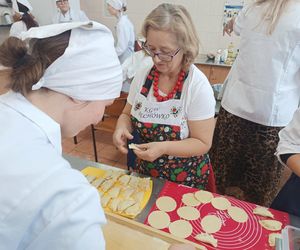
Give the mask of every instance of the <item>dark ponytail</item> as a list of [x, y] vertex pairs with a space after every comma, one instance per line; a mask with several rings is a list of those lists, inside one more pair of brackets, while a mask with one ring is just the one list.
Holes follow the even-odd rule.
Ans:
[[30, 13], [27, 12], [23, 14], [20, 20], [24, 22], [26, 26], [27, 30], [28, 30], [33, 27], [37, 27], [39, 26], [37, 22], [35, 21], [33, 17]]
[[59, 35], [53, 37], [42, 39], [33, 39], [30, 41], [29, 52], [26, 43], [15, 37], [9, 37], [0, 47], [0, 64], [4, 66], [12, 69], [10, 77], [10, 83], [7, 87], [16, 92], [22, 93], [24, 95], [32, 91], [32, 86], [42, 78], [47, 67], [63, 54], [68, 45], [70, 34], [70, 30]]

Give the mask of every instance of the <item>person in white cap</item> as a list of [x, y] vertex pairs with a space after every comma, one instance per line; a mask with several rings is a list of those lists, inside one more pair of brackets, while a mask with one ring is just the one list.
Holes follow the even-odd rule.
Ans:
[[116, 50], [117, 54], [119, 57], [121, 64], [131, 55], [133, 54], [134, 50], [135, 36], [134, 27], [133, 25], [126, 14], [124, 13], [127, 9], [127, 4], [125, 0], [106, 0], [108, 10], [111, 15], [117, 18], [117, 23], [115, 27], [116, 31]]
[[26, 31], [31, 28], [39, 26], [33, 16], [30, 12], [32, 11], [32, 7], [28, 0], [14, 0], [12, 1], [13, 15], [14, 22], [12, 25], [10, 31], [10, 36], [19, 37], [22, 32]]
[[84, 12], [79, 9], [76, 9], [71, 6], [73, 5], [70, 6], [69, 0], [56, 0], [57, 13], [55, 15], [53, 19], [53, 23], [58, 23], [73, 22], [82, 21], [80, 22], [86, 21], [90, 20], [89, 19]]
[[74, 250], [91, 249], [106, 249], [101, 227], [106, 221], [97, 190], [93, 188], [79, 171], [72, 169], [70, 165], [62, 156], [61, 137], [72, 137], [89, 125], [100, 121], [105, 108], [120, 94], [122, 79], [122, 70], [114, 48], [113, 36], [108, 28], [96, 22], [76, 23], [52, 24], [51, 25], [34, 28], [22, 34], [22, 40], [14, 37], [8, 38], [0, 47], [0, 64], [12, 69], [9, 93], [0, 96], [0, 124], [4, 131], [0, 135], [0, 190], [0, 235], [1, 249], [26, 249], [37, 250], [70, 249]]

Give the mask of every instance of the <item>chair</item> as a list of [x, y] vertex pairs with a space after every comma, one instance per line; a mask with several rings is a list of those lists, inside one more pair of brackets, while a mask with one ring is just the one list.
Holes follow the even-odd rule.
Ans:
[[97, 148], [96, 141], [96, 134], [95, 136], [96, 131], [103, 131], [113, 133], [115, 129], [117, 122], [117, 121], [123, 110], [126, 104], [127, 97], [127, 93], [122, 93], [120, 97], [116, 99], [115, 99], [114, 103], [106, 108], [102, 121], [95, 125], [91, 125], [92, 139], [95, 161], [98, 162]]

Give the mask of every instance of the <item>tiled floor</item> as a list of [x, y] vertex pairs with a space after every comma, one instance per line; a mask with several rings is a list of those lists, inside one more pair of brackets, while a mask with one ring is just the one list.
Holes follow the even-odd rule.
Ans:
[[[112, 143], [112, 133], [103, 131], [95, 131], [96, 137], [97, 145], [98, 161], [100, 162], [112, 166], [118, 167], [123, 169], [127, 169], [126, 162], [126, 155], [121, 154]], [[77, 137], [78, 144], [75, 144], [73, 138], [65, 139], [63, 141], [63, 152], [66, 154], [86, 159], [91, 161], [95, 161], [93, 148], [92, 139], [91, 127], [88, 128], [81, 132]]]

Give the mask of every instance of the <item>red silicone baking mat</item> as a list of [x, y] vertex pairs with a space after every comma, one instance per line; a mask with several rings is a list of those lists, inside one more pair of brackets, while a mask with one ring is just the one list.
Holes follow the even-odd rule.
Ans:
[[[200, 212], [200, 218], [190, 222], [193, 227], [193, 234], [186, 239], [205, 246], [209, 249], [216, 249], [208, 244], [197, 241], [194, 237], [199, 233], [204, 232], [201, 227], [200, 223], [202, 218], [207, 215], [217, 215], [222, 221], [222, 226], [219, 232], [212, 234], [218, 241], [218, 245], [217, 249], [223, 250], [244, 250], [248, 249], [255, 250], [262, 250], [275, 249], [270, 247], [268, 241], [269, 234], [273, 233], [261, 227], [259, 220], [268, 218], [256, 215], [252, 212], [256, 205], [251, 203], [241, 201], [230, 197], [225, 197], [231, 202], [232, 206], [236, 206], [245, 210], [249, 217], [246, 223], [238, 223], [231, 219], [226, 210], [222, 211], [216, 209], [209, 203], [200, 205], [196, 207]], [[169, 196], [176, 200], [178, 210], [179, 207], [185, 206], [181, 200], [183, 194], [196, 192], [199, 189], [192, 188], [174, 183], [170, 182], [167, 182], [160, 193], [159, 197], [164, 196]], [[269, 209], [274, 216], [274, 219], [282, 222], [283, 224], [282, 229], [289, 223], [289, 218], [288, 214], [280, 211]], [[172, 222], [181, 219], [177, 214], [176, 210], [168, 213]], [[154, 204], [149, 213], [158, 210], [156, 204]], [[147, 217], [144, 223], [149, 226], [148, 217]], [[169, 232], [168, 228], [163, 229], [164, 232]], [[217, 194], [212, 194], [216, 197], [221, 196]]]

